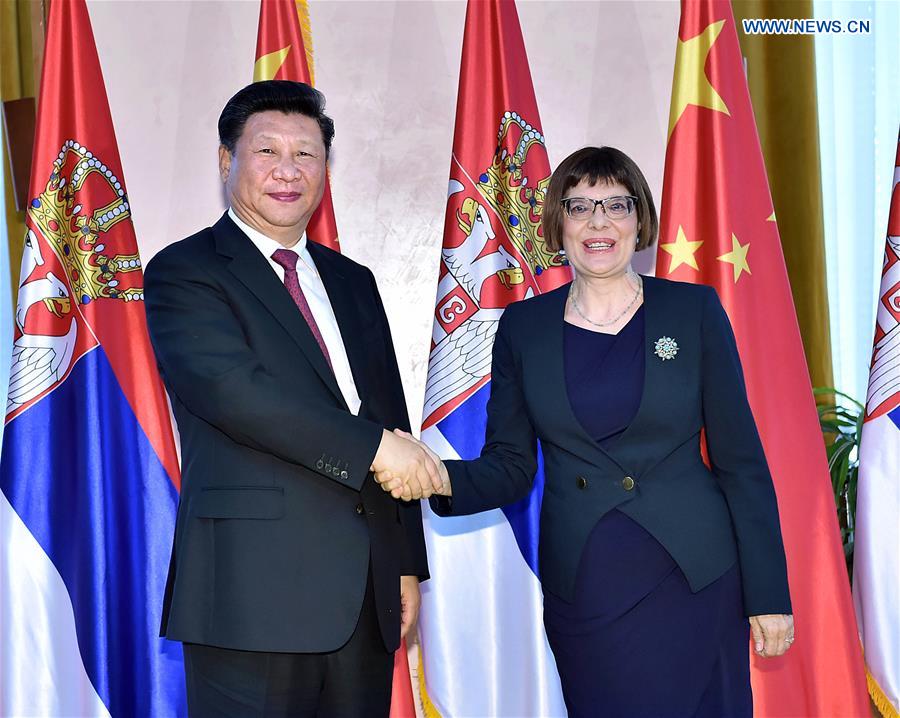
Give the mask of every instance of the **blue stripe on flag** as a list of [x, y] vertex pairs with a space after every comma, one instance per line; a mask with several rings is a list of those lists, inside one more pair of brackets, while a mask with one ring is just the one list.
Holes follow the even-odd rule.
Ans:
[[887, 413], [888, 416], [893, 422], [898, 429], [900, 429], [900, 406]]
[[[483, 447], [486, 428], [486, 408], [490, 393], [490, 381], [436, 425], [438, 430], [453, 447], [462, 460], [477, 459]], [[502, 509], [511, 526], [520, 551], [527, 564], [539, 579], [538, 556], [539, 522], [544, 485], [544, 464], [542, 454], [538, 445], [538, 466], [533, 487], [528, 496]]]
[[178, 498], [177, 493], [124, 396], [102, 347], [81, 358], [60, 387], [6, 425], [0, 469], [0, 488], [58, 570], [68, 590], [73, 605], [78, 642], [86, 672], [112, 716], [186, 715], [181, 647], [157, 636]]

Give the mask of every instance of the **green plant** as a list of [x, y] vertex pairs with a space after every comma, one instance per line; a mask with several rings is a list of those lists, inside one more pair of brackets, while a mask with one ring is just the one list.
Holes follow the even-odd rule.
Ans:
[[865, 411], [865, 407], [852, 397], [831, 387], [818, 387], [813, 390], [816, 396], [819, 420], [825, 442], [829, 469], [848, 573], [852, 577], [855, 520], [859, 460], [858, 451]]

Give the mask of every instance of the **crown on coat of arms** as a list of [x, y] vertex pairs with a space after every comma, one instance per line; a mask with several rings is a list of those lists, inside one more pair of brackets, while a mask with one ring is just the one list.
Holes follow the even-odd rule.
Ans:
[[[31, 202], [28, 212], [65, 267], [73, 295], [84, 305], [100, 297], [130, 301], [143, 300], [143, 287], [126, 285], [125, 275], [142, 269], [138, 253], [118, 254], [111, 253], [101, 240], [101, 234], [106, 234], [117, 224], [130, 217], [129, 203], [122, 184], [108, 166], [82, 145], [70, 139], [64, 143], [56, 159], [45, 190]], [[81, 204], [82, 199], [104, 204], [87, 209]]]
[[[534, 272], [540, 275], [545, 269], [565, 265], [565, 257], [548, 249], [544, 240], [541, 222], [544, 201], [550, 177], [541, 177], [535, 182], [526, 173], [527, 154], [536, 145], [545, 150], [545, 141], [543, 135], [516, 112], [506, 111], [501, 119], [498, 134], [498, 140], [492, 163], [479, 177], [477, 186], [490, 205], [505, 222], [507, 233]], [[513, 144], [516, 149], [511, 152], [506, 148]]]

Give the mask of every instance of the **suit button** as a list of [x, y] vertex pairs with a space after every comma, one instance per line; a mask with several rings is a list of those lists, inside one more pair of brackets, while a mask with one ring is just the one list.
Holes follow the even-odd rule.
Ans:
[[331, 472], [332, 470], [332, 466], [330, 463], [326, 463], [324, 468], [326, 472]]
[[348, 471], [344, 470], [340, 472], [340, 478], [346, 481], [349, 477]]
[[332, 470], [332, 474], [336, 477], [340, 476], [340, 472], [339, 468], [335, 466]]
[[588, 485], [587, 480], [583, 476], [579, 476], [576, 480], [576, 484], [580, 490], [586, 489]]
[[625, 476], [622, 481], [622, 487], [627, 491], [631, 491], [635, 487], [635, 483], [634, 479], [630, 476]]
[[324, 467], [324, 463], [321, 459], [316, 462], [316, 468], [320, 470]]
[[364, 513], [364, 509], [363, 505], [360, 503], [356, 505], [355, 510], [358, 515], [362, 515]]

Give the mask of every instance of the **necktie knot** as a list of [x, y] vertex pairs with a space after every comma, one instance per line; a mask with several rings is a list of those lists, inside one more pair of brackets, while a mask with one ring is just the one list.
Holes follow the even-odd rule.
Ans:
[[277, 249], [272, 255], [272, 259], [282, 267], [287, 272], [292, 272], [296, 271], [296, 266], [299, 255], [294, 251], [287, 249]]

